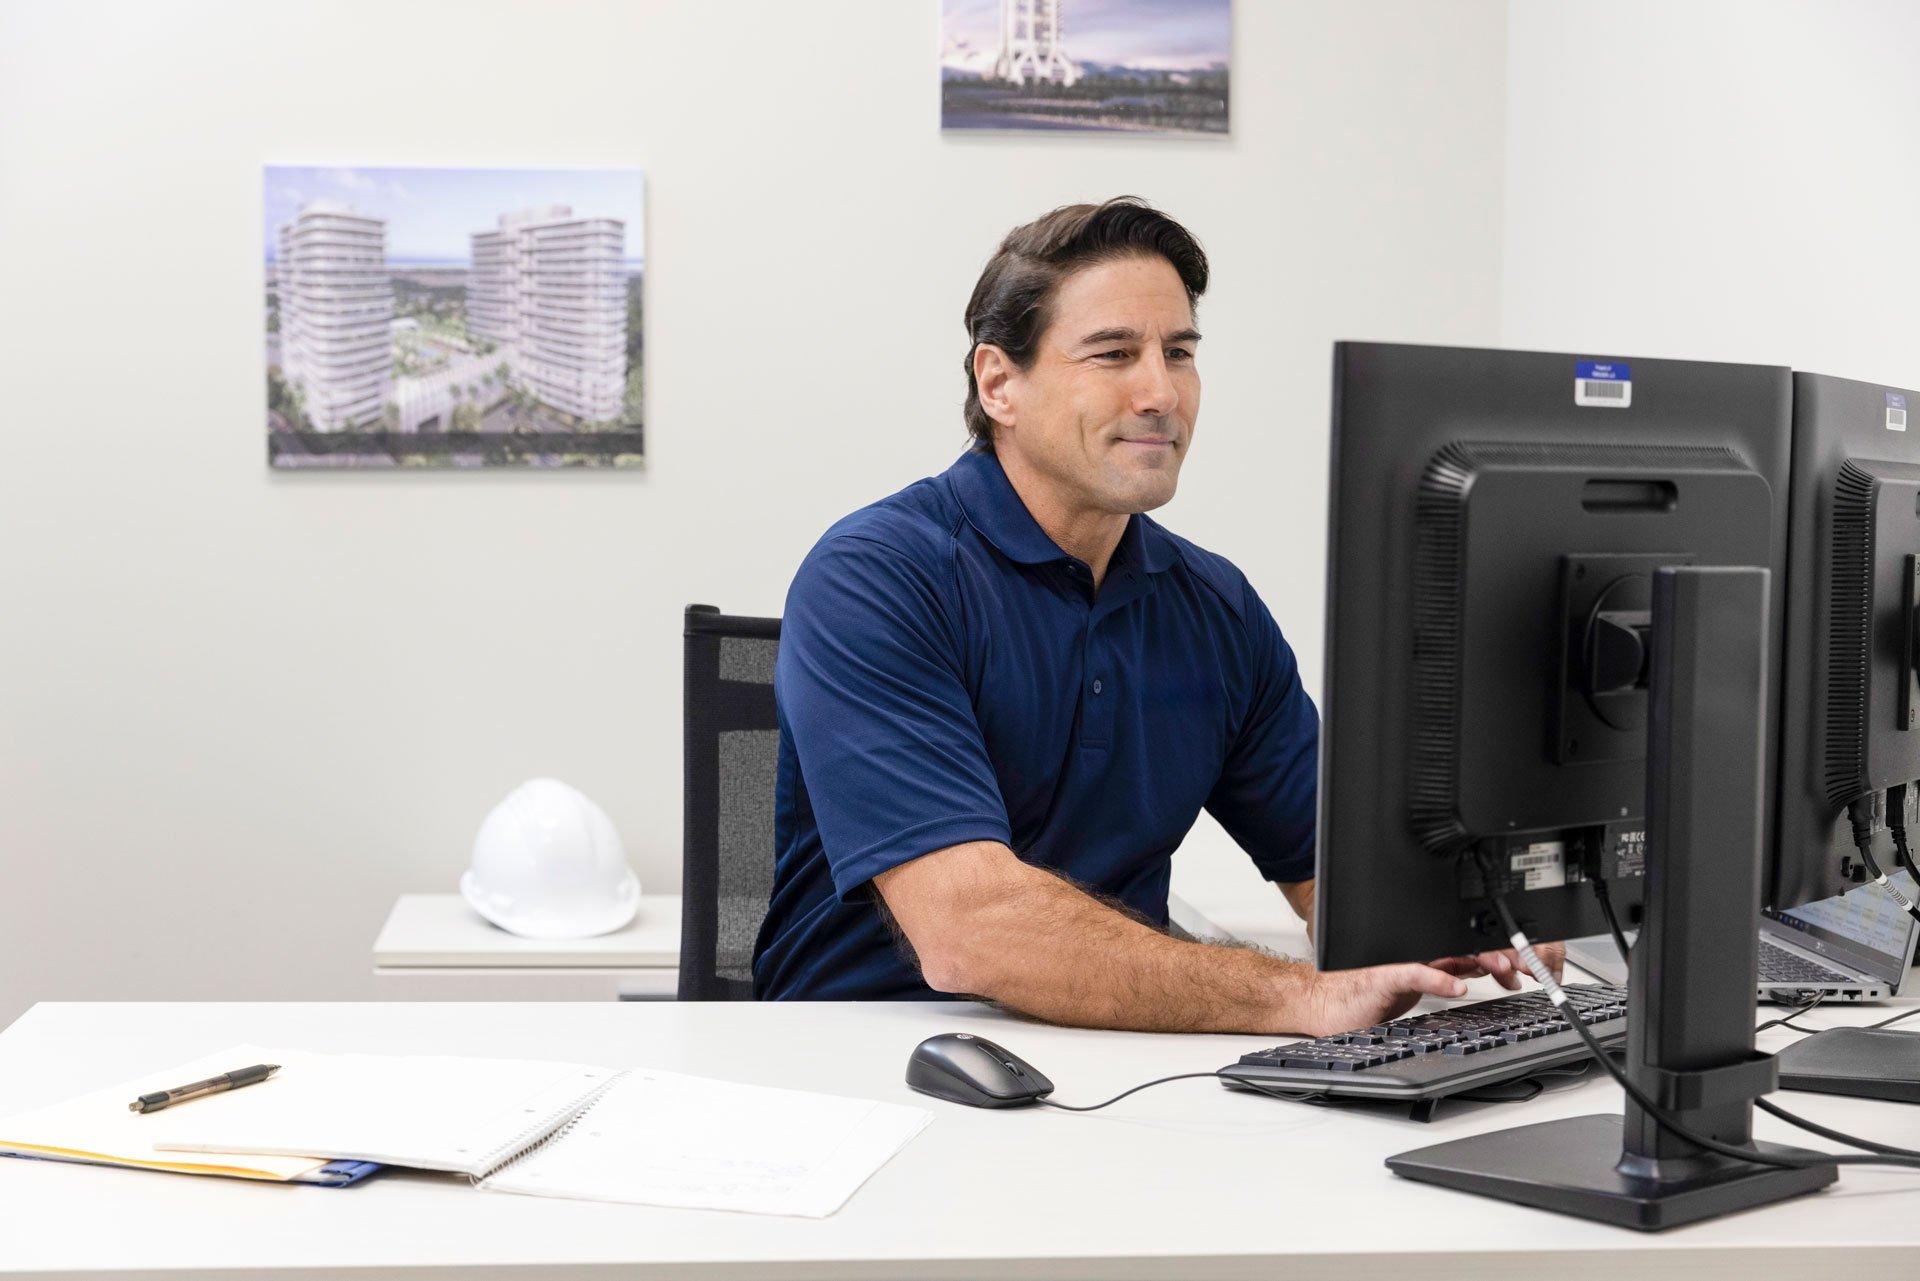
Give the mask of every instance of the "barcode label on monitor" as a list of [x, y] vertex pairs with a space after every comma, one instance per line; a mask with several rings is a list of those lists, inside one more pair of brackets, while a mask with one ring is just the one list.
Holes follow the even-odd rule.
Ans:
[[1630, 366], [1623, 362], [1582, 361], [1577, 363], [1574, 389], [1576, 405], [1621, 408], [1630, 407], [1632, 399], [1632, 386]]
[[1522, 878], [1523, 888], [1529, 890], [1558, 886], [1566, 884], [1565, 847], [1563, 842], [1534, 842], [1509, 853], [1509, 869]]
[[1899, 393], [1888, 392], [1886, 396], [1885, 427], [1889, 430], [1904, 432], [1907, 428], [1907, 407], [1905, 395]]

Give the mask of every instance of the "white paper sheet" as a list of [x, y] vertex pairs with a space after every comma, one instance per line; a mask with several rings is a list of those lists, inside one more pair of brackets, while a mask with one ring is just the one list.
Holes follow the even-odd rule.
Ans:
[[932, 1119], [924, 1109], [816, 1093], [737, 1084], [637, 1068], [626, 1075], [551, 1142], [481, 1184], [486, 1189], [548, 1196], [811, 1217], [829, 1216]]

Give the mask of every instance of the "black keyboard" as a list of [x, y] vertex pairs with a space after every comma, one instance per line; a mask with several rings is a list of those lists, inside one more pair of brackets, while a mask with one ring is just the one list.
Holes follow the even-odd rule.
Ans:
[[[1220, 1070], [1231, 1087], [1236, 1077], [1270, 1090], [1339, 1097], [1412, 1100], [1431, 1099], [1530, 1076], [1546, 1069], [1591, 1058], [1587, 1046], [1543, 991], [1529, 991], [1465, 1005], [1414, 1014], [1352, 1032], [1278, 1046], [1243, 1055], [1238, 1063]], [[1565, 984], [1569, 1010], [1576, 1011], [1604, 1047], [1625, 1040], [1627, 989], [1607, 984]]]
[[1762, 938], [1759, 953], [1759, 980], [1762, 985], [1789, 984], [1828, 985], [1857, 983], [1858, 980], [1798, 956]]

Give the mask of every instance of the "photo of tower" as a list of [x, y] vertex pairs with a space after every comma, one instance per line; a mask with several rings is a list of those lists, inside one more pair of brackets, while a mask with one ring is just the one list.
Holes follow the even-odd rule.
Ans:
[[943, 130], [1054, 130], [1197, 137], [1226, 135], [1229, 125], [1229, 85], [1232, 33], [1231, 0], [942, 0], [941, 91]]
[[358, 214], [335, 202], [312, 201], [278, 231], [279, 253], [275, 278], [279, 288], [281, 361], [287, 380], [302, 390], [308, 416], [319, 430], [340, 430], [376, 421], [391, 391], [392, 289], [386, 269], [384, 220]]
[[268, 167], [265, 178], [266, 322], [269, 462], [276, 468], [430, 466], [635, 466], [644, 461], [641, 364], [644, 184], [637, 170], [491, 170]]

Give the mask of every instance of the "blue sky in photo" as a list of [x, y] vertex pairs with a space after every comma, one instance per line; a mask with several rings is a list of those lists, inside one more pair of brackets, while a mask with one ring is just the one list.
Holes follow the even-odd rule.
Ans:
[[[1062, 0], [1061, 20], [1066, 51], [1076, 60], [1166, 69], [1228, 63], [1231, 44], [1231, 0]], [[942, 0], [943, 42], [950, 45], [957, 37], [976, 49], [998, 47], [1001, 0]]]
[[387, 222], [388, 262], [468, 261], [472, 233], [495, 228], [501, 214], [534, 206], [565, 204], [578, 216], [621, 218], [626, 223], [625, 258], [636, 267], [644, 257], [644, 175], [639, 169], [578, 169], [556, 168], [489, 169], [287, 166], [266, 166], [264, 174], [263, 233], [267, 259], [276, 257], [278, 229], [312, 199], [334, 200]]

